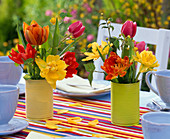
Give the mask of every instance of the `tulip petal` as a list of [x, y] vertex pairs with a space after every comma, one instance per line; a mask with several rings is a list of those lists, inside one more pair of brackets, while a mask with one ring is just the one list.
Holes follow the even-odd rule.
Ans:
[[133, 24], [133, 25], [132, 38], [135, 36], [137, 29], [137, 25], [135, 21]]
[[35, 25], [34, 24], [39, 26], [39, 24], [34, 20], [32, 20], [31, 25]]
[[32, 45], [37, 45], [37, 43], [35, 39], [33, 34], [28, 30], [26, 30], [25, 35], [26, 41]]
[[49, 26], [45, 26], [44, 28], [43, 26], [43, 31], [44, 29], [43, 34], [43, 38], [42, 43], [45, 43], [47, 41], [49, 34]]
[[71, 33], [73, 33], [77, 27], [81, 27], [82, 26], [82, 22], [80, 21], [78, 21], [74, 23], [69, 26], [68, 31]]
[[27, 28], [29, 25], [27, 23], [23, 22], [23, 30], [25, 35], [25, 32]]
[[73, 37], [76, 38], [82, 35], [85, 29], [85, 26], [83, 26], [80, 30], [75, 33], [73, 33]]
[[43, 44], [40, 42], [42, 42], [42, 38], [43, 30], [41, 27], [34, 27], [32, 33], [38, 45], [39, 45]]

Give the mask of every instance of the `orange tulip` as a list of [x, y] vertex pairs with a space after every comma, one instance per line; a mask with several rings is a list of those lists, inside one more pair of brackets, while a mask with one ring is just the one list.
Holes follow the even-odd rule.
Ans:
[[32, 45], [40, 45], [46, 42], [48, 38], [49, 32], [49, 26], [46, 26], [42, 28], [37, 22], [33, 20], [31, 23], [31, 25], [28, 25], [28, 24], [24, 22], [23, 25], [24, 36], [25, 36], [27, 42]]

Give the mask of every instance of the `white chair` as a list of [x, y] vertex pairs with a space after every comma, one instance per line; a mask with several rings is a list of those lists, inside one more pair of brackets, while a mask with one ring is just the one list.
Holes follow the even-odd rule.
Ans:
[[[134, 40], [138, 42], [143, 41], [145, 41], [146, 44], [151, 44], [156, 45], [156, 52], [155, 54], [160, 65], [157, 69], [160, 70], [167, 69], [169, 52], [170, 42], [170, 30], [164, 29], [154, 29], [141, 27], [137, 27], [137, 32], [134, 38]], [[108, 32], [108, 29], [104, 28], [102, 28], [102, 25], [101, 25], [98, 30], [97, 42], [100, 46], [101, 42], [102, 39], [104, 42], [109, 35]], [[120, 33], [121, 35], [121, 30], [122, 24], [112, 23], [112, 25], [114, 28], [115, 29], [111, 32], [111, 36], [113, 36], [118, 37]], [[94, 61], [95, 67], [96, 67], [96, 71], [102, 71], [102, 69], [100, 68], [103, 63], [100, 57], [98, 60]], [[102, 73], [94, 72], [93, 76], [94, 80], [104, 79], [104, 74]], [[104, 20], [100, 20], [100, 24], [105, 22]], [[153, 85], [156, 83], [152, 82]], [[153, 82], [153, 79], [152, 80]]]

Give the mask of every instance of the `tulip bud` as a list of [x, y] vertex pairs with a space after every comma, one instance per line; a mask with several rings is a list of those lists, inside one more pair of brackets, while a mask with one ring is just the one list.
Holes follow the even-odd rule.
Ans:
[[139, 52], [141, 52], [145, 50], [145, 45], [146, 45], [144, 41], [142, 41], [138, 43], [137, 44], [135, 40], [134, 45], [136, 47], [137, 47]]
[[85, 29], [85, 26], [83, 26], [81, 21], [78, 21], [74, 23], [69, 26], [68, 30], [72, 35], [75, 39], [76, 38], [82, 35]]
[[126, 38], [129, 34], [132, 39], [134, 36], [135, 36], [137, 28], [137, 25], [135, 21], [133, 24], [133, 21], [126, 21], [123, 25], [121, 29], [121, 33], [125, 35]]

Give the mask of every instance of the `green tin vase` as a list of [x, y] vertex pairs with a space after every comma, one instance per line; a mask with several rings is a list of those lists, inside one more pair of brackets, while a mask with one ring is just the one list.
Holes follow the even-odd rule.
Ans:
[[139, 123], [139, 86], [139, 82], [137, 83], [124, 84], [116, 83], [111, 82], [111, 122], [116, 125], [123, 126], [130, 126], [135, 125]]

